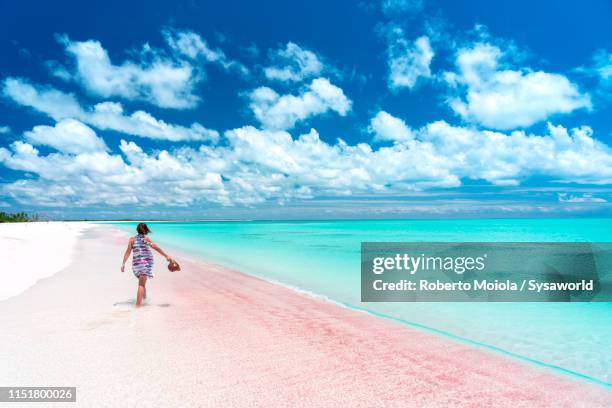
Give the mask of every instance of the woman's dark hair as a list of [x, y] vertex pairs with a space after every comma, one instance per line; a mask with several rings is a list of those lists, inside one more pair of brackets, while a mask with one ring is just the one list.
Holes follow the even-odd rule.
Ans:
[[136, 229], [139, 234], [145, 235], [151, 232], [151, 231], [147, 225], [148, 224], [143, 223], [139, 223]]

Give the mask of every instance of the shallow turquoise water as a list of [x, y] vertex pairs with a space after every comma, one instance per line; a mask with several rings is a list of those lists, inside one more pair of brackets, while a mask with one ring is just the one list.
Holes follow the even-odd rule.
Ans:
[[[179, 222], [149, 222], [155, 241], [210, 260], [330, 298], [343, 304], [398, 319], [403, 323], [437, 331], [540, 363], [553, 366], [608, 384], [612, 383], [612, 303], [360, 303], [360, 242], [365, 241], [547, 241], [567, 242], [573, 241], [612, 242], [612, 219], [480, 219], [475, 220], [408, 220], [326, 221]], [[131, 232], [135, 230], [136, 223], [116, 223], [119, 227]]]

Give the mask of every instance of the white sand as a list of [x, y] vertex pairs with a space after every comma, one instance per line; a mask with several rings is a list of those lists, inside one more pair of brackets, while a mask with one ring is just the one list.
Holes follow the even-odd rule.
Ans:
[[83, 222], [30, 222], [28, 223], [0, 223], [0, 258], [5, 267], [0, 268], [0, 301], [19, 294], [36, 283], [40, 279], [48, 277], [67, 267], [71, 262], [78, 236], [87, 229], [95, 225]]

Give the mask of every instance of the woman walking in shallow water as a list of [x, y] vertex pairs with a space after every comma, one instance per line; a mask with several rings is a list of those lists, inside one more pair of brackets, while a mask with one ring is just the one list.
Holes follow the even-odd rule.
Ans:
[[138, 278], [138, 286], [136, 304], [137, 307], [141, 305], [143, 299], [146, 299], [146, 283], [148, 278], [153, 278], [152, 267], [153, 269], [153, 255], [150, 248], [156, 250], [170, 262], [174, 262], [169, 256], [147, 236], [151, 231], [145, 223], [139, 223], [136, 229], [138, 233], [136, 236], [130, 238], [123, 258], [123, 262], [121, 268], [122, 273], [125, 269], [125, 264], [133, 250], [132, 265], [133, 274]]

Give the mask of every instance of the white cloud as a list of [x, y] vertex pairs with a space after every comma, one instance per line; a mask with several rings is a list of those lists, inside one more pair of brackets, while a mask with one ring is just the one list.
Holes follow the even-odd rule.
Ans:
[[223, 60], [226, 58], [224, 52], [218, 49], [211, 49], [208, 44], [200, 35], [188, 30], [164, 30], [162, 33], [166, 41], [171, 48], [192, 59], [197, 59], [198, 57], [202, 57], [210, 62], [214, 62]]
[[424, 5], [424, 0], [383, 0], [381, 4], [382, 9], [383, 13], [388, 15], [392, 15], [404, 13], [418, 13], [423, 9]]
[[0, 126], [0, 134], [6, 134], [11, 132], [11, 128], [8, 126]]
[[603, 49], [598, 49], [593, 56], [591, 65], [578, 67], [575, 71], [596, 79], [597, 83], [593, 92], [596, 96], [601, 97], [605, 100], [609, 100], [612, 95], [612, 53], [609, 52]]
[[607, 59], [605, 53], [599, 54], [598, 62], [599, 62], [598, 71], [602, 79], [606, 81], [612, 80], [612, 53], [607, 53]]
[[179, 141], [216, 141], [219, 136], [217, 131], [206, 128], [196, 122], [188, 127], [166, 123], [162, 120], [154, 118], [151, 114], [140, 110], [128, 115], [124, 113], [122, 105], [116, 102], [103, 102], [88, 108], [82, 107], [74, 95], [65, 93], [49, 87], [44, 87], [33, 84], [19, 78], [7, 78], [3, 83], [2, 91], [4, 95], [20, 105], [30, 107], [49, 116], [57, 121], [70, 118], [78, 120], [103, 130], [112, 130], [136, 136], [162, 140]]
[[274, 51], [270, 55], [273, 65], [265, 68], [264, 73], [268, 79], [283, 81], [296, 82], [320, 75], [323, 71], [325, 67], [317, 55], [313, 52], [303, 48], [292, 42], [288, 42], [285, 48]]
[[457, 72], [445, 74], [445, 78], [450, 85], [456, 88], [460, 96], [449, 98], [449, 106], [465, 120], [496, 129], [510, 129], [529, 126], [546, 119], [553, 115], [568, 113], [581, 108], [591, 109], [590, 96], [581, 93], [577, 86], [572, 83], [563, 75], [531, 70], [527, 68], [514, 69], [506, 69], [501, 62], [505, 54], [496, 46], [486, 43], [479, 43], [469, 48], [463, 48], [458, 51], [456, 59]]
[[317, 78], [312, 81], [308, 88], [298, 95], [280, 95], [272, 89], [267, 87], [261, 87], [249, 92], [250, 107], [258, 121], [266, 128], [273, 129], [290, 129], [298, 122], [331, 110], [336, 112], [343, 117], [350, 111], [352, 102], [346, 97], [342, 89], [332, 84], [325, 78]]
[[199, 34], [189, 30], [183, 30], [167, 29], [162, 31], [165, 40], [172, 50], [183, 56], [185, 56], [192, 60], [203, 60], [209, 63], [215, 63], [227, 70], [234, 70], [241, 74], [245, 75], [249, 74], [249, 70], [242, 64], [236, 61], [228, 59], [224, 52], [219, 49], [213, 49], [208, 44]]
[[612, 53], [605, 51], [607, 50], [600, 49], [594, 54], [593, 59], [594, 65], [587, 70], [591, 73], [593, 73], [601, 79], [604, 83], [609, 84], [612, 82]]
[[392, 27], [387, 35], [388, 37], [387, 61], [389, 70], [388, 79], [388, 84], [390, 89], [395, 91], [404, 88], [411, 88], [415, 87], [421, 78], [427, 78], [431, 77], [431, 73], [430, 64], [435, 54], [432, 48], [428, 36], [422, 36], [418, 38], [413, 42], [410, 42], [405, 38], [402, 30], [397, 27]]
[[102, 152], [108, 150], [107, 146], [101, 138], [97, 136], [93, 130], [79, 121], [72, 119], [65, 119], [52, 126], [36, 126], [30, 131], [24, 133], [25, 140], [34, 145], [44, 145], [52, 147], [62, 152], [75, 154], [84, 153]]
[[434, 144], [439, 152], [455, 163], [454, 166], [461, 166], [454, 171], [458, 176], [485, 180], [497, 185], [517, 185], [524, 180], [534, 176], [547, 178], [556, 182], [573, 183], [607, 184], [612, 180], [612, 154], [608, 146], [592, 138], [592, 130], [588, 127], [575, 128], [570, 132], [561, 126], [548, 125], [548, 135], [529, 135], [522, 131], [515, 131], [509, 134], [490, 131], [482, 131], [470, 128], [452, 126], [441, 120], [426, 126], [419, 137]]
[[574, 195], [566, 193], [558, 193], [558, 198], [559, 202], [576, 203], [605, 203], [608, 201], [602, 198], [595, 197], [591, 194], [586, 193], [581, 195]]
[[379, 111], [371, 120], [368, 129], [370, 133], [374, 134], [374, 140], [385, 141], [406, 141], [414, 138], [414, 133], [406, 124], [403, 120], [393, 116], [384, 111]]
[[[73, 79], [83, 86], [91, 94], [105, 98], [112, 97], [119, 97], [129, 100], [139, 100], [148, 102], [160, 107], [181, 109], [194, 107], [199, 101], [199, 97], [193, 93], [195, 86], [202, 78], [188, 62], [173, 60], [163, 56], [162, 53], [145, 45], [140, 55], [141, 61], [133, 61], [127, 60], [118, 65], [113, 64], [107, 52], [98, 41], [93, 40], [83, 41], [72, 41], [66, 36], [60, 36], [60, 41], [64, 45], [66, 52], [75, 61], [75, 71], [72, 75]], [[66, 72], [61, 71], [62, 76], [66, 77]]]
[[118, 131], [127, 134], [161, 140], [178, 141], [214, 141], [218, 140], [219, 136], [218, 132], [204, 127], [197, 122], [188, 127], [181, 126], [167, 123], [163, 120], [157, 119], [147, 112], [141, 111], [136, 111], [129, 115], [126, 115], [121, 104], [113, 102], [104, 102], [95, 105], [91, 111], [84, 116], [84, 120], [96, 127], [102, 129]]
[[79, 117], [84, 112], [74, 95], [62, 92], [50, 87], [35, 86], [23, 79], [10, 77], [4, 80], [2, 84], [2, 93], [6, 97], [21, 105], [31, 107], [38, 111], [46, 114], [56, 120], [71, 117]]
[[[126, 156], [127, 162], [119, 155], [104, 152], [73, 154], [53, 153], [42, 157], [37, 150], [27, 143], [15, 142], [11, 147], [12, 152], [0, 147], [0, 160], [8, 167], [37, 174], [39, 179], [23, 179], [4, 186], [4, 194], [21, 201], [40, 205], [57, 206], [65, 205], [86, 207], [93, 204], [114, 205], [137, 204], [141, 205], [162, 204], [172, 206], [183, 205], [200, 200], [204, 195], [208, 201], [214, 201], [223, 195], [219, 192], [223, 187], [219, 175], [197, 170], [188, 162], [179, 156], [171, 156], [165, 150], [153, 155], [145, 155], [135, 143], [122, 141], [120, 147]], [[186, 179], [198, 184], [194, 187], [184, 186]]]
[[[100, 176], [105, 175], [113, 177], [99, 180], [102, 182], [109, 182], [113, 184], [119, 179], [125, 177], [127, 182], [129, 169], [124, 164], [121, 157], [104, 152], [94, 152], [74, 154], [58, 153], [52, 153], [46, 156], [41, 156], [39, 151], [30, 144], [18, 140], [11, 145], [12, 154], [8, 150], [0, 147], [0, 159], [7, 167], [37, 174], [41, 180], [61, 184], [68, 182], [66, 187], [73, 188], [78, 184], [81, 177], [89, 178], [91, 182]], [[43, 188], [38, 194], [45, 195]]]
[[32, 173], [34, 177], [3, 185], [2, 194], [25, 203], [45, 205], [62, 205], [121, 204], [185, 206], [206, 202], [228, 205], [261, 203], [270, 200], [281, 202], [314, 197], [337, 197], [353, 195], [402, 194], [439, 187], [451, 188], [460, 186], [463, 179], [484, 180], [494, 185], [514, 186], [533, 177], [543, 178], [552, 183], [610, 184], [612, 180], [612, 151], [608, 146], [594, 139], [590, 128], [584, 127], [568, 130], [560, 126], [550, 125], [545, 135], [533, 135], [518, 131], [507, 134], [451, 125], [439, 120], [414, 131], [414, 137], [375, 149], [364, 143], [350, 145], [339, 139], [334, 145], [323, 141], [314, 129], [294, 139], [287, 131], [259, 129], [247, 126], [225, 132], [225, 143], [213, 146], [202, 145], [197, 148], [183, 146], [170, 151], [145, 152], [137, 143], [122, 141], [119, 155], [106, 152], [41, 154], [33, 145], [20, 141], [13, 143], [9, 149], [0, 148], [0, 163], [9, 168]]

